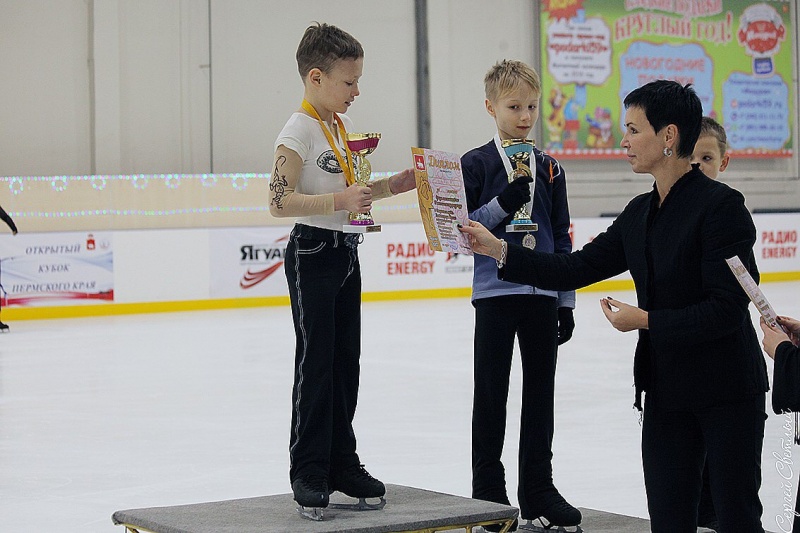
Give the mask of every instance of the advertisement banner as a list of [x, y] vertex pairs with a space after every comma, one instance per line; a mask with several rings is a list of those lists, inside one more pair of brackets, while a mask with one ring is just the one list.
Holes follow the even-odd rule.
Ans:
[[472, 256], [449, 251], [436, 252], [430, 246], [422, 223], [384, 224], [381, 234], [368, 235], [359, 247], [363, 288], [364, 292], [381, 292], [424, 290], [471, 287], [472, 282], [473, 261]]
[[[472, 278], [472, 257], [451, 252], [437, 253], [429, 247], [422, 223], [382, 223], [382, 231], [365, 235], [359, 250], [359, 259], [361, 264], [363, 292], [383, 292], [470, 287]], [[210, 297], [217, 298], [289, 296], [284, 269], [284, 262], [290, 227], [265, 227], [261, 228], [230, 228], [210, 230]]]
[[693, 85], [701, 100], [704, 114], [714, 118], [726, 128], [731, 153], [739, 157], [791, 157], [793, 153], [794, 98], [790, 8], [789, 0], [714, 0], [702, 2], [683, 0], [543, 0], [541, 4], [542, 118], [546, 139], [541, 144], [547, 152], [559, 159], [618, 158], [624, 154], [619, 145], [624, 129], [624, 98], [631, 90], [657, 79], [667, 79]]
[[[756, 240], [753, 249], [757, 265], [761, 274], [788, 273], [800, 273], [800, 259], [798, 255], [798, 227], [800, 227], [800, 220], [797, 214], [785, 213], [783, 214], [754, 214], [753, 219], [756, 229]], [[581, 248], [610, 226], [614, 218], [574, 218], [571, 227], [571, 234], [573, 238], [573, 251]], [[613, 279], [631, 279], [627, 272]]]
[[757, 231], [757, 239], [754, 248], [755, 258], [761, 272], [800, 272], [800, 258], [798, 258], [798, 228], [800, 224], [797, 214], [757, 214], [753, 216]]
[[[450, 252], [436, 252], [429, 245], [423, 223], [383, 223], [381, 232], [364, 235], [364, 241], [358, 246], [362, 277], [362, 289], [364, 293], [383, 293], [448, 289], [466, 289], [472, 286], [473, 259], [470, 255]], [[210, 230], [210, 246], [211, 298], [289, 296], [283, 266], [290, 227], [264, 227], [260, 228], [223, 228]], [[754, 251], [759, 270], [763, 273], [800, 273], [800, 259], [797, 254], [798, 246], [798, 214], [755, 214], [753, 218], [756, 226], [757, 236]], [[609, 227], [614, 219], [610, 217], [575, 218], [569, 228], [574, 250], [580, 249]], [[611, 280], [630, 280], [630, 273], [624, 272]]]
[[114, 301], [114, 276], [112, 239], [113, 233], [95, 232], [83, 233], [19, 234], [0, 239], [0, 281], [4, 306], [33, 306], [94, 304]]
[[217, 298], [289, 296], [283, 267], [287, 243], [291, 227], [274, 227], [252, 228], [223, 228], [209, 230], [210, 264], [210, 297]]

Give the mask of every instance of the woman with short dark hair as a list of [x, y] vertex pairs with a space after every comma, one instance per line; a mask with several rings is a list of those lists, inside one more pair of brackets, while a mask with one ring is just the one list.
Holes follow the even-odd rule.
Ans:
[[634, 360], [635, 406], [643, 410], [642, 458], [652, 532], [695, 532], [704, 460], [708, 463], [720, 531], [763, 532], [761, 517], [763, 510], [758, 493], [761, 482], [761, 457], [765, 420], [765, 393], [768, 389], [766, 366], [748, 308], [749, 300], [724, 260], [738, 255], [756, 280], [758, 275], [752, 252], [757, 233], [741, 193], [704, 175], [690, 159], [701, 128], [702, 106], [693, 88], [672, 81], [658, 80], [633, 90], [625, 99], [625, 133], [621, 142], [634, 172], [651, 174], [655, 180], [652, 191], [635, 197], [605, 232], [572, 254], [544, 254], [503, 242], [474, 221], [461, 230], [469, 234], [474, 251], [497, 259], [500, 279], [556, 290], [575, 289], [630, 271], [636, 288], [638, 307], [608, 298], [601, 299], [601, 309], [617, 330], [640, 333]]

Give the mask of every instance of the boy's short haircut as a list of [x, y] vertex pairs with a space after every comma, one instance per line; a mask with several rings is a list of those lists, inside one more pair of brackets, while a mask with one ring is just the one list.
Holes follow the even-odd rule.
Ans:
[[502, 60], [489, 69], [484, 79], [485, 91], [486, 98], [490, 101], [495, 101], [508, 93], [518, 89], [522, 86], [526, 86], [538, 96], [541, 96], [541, 84], [539, 76], [536, 71], [523, 62], [514, 60]]
[[719, 124], [716, 120], [708, 116], [702, 116], [700, 137], [706, 136], [710, 136], [714, 137], [718, 144], [720, 151], [720, 155], [725, 156], [728, 148], [726, 132], [723, 126]]
[[364, 51], [362, 45], [353, 36], [337, 27], [324, 23], [315, 23], [306, 29], [298, 46], [296, 57], [299, 72], [303, 81], [311, 69], [318, 68], [324, 73], [328, 73], [339, 59], [359, 59], [364, 57]]

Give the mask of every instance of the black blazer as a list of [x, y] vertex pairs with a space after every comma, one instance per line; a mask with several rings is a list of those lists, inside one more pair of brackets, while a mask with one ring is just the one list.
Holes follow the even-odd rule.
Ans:
[[769, 390], [766, 367], [748, 309], [749, 300], [724, 260], [738, 254], [757, 282], [759, 278], [752, 250], [756, 237], [755, 226], [739, 192], [720, 182], [710, 179], [695, 167], [674, 184], [660, 208], [656, 190], [635, 197], [607, 230], [578, 251], [568, 254], [545, 254], [509, 244], [506, 266], [498, 274], [502, 279], [557, 290], [576, 289], [614, 276], [629, 270], [636, 288], [638, 306], [649, 312], [649, 330], [641, 330], [634, 361], [634, 381], [637, 393], [636, 406], [641, 407], [641, 391], [647, 391], [647, 399], [660, 409], [673, 410], [708, 407], [716, 404], [739, 401]]

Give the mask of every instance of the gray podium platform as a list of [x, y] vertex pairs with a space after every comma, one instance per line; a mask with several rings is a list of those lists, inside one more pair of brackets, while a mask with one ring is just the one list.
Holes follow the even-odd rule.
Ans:
[[[460, 529], [470, 531], [476, 526], [484, 524], [509, 524], [518, 516], [518, 510], [513, 507], [404, 486], [387, 484], [386, 507], [379, 511], [358, 511], [329, 508], [325, 510], [325, 521], [317, 522], [302, 518], [296, 511], [296, 505], [291, 494], [285, 494], [234, 500], [165, 507], [124, 510], [115, 512], [112, 517], [114, 523], [125, 526], [128, 532], [177, 533], [290, 533], [294, 532], [313, 533], [427, 533]], [[352, 501], [335, 493], [330, 501], [342, 503]]]
[[[508, 524], [518, 516], [518, 510], [513, 507], [399, 485], [387, 485], [387, 505], [382, 511], [358, 511], [335, 509], [326, 509], [324, 522], [315, 522], [302, 518], [295, 511], [296, 506], [291, 494], [286, 494], [206, 503], [116, 511], [112, 517], [113, 523], [125, 526], [127, 532], [172, 533], [431, 533], [442, 531], [482, 531], [477, 526], [484, 524]], [[591, 509], [581, 508], [583, 516], [582, 526], [584, 533], [645, 533], [650, 531], [649, 520]], [[332, 502], [350, 501], [334, 493]]]

